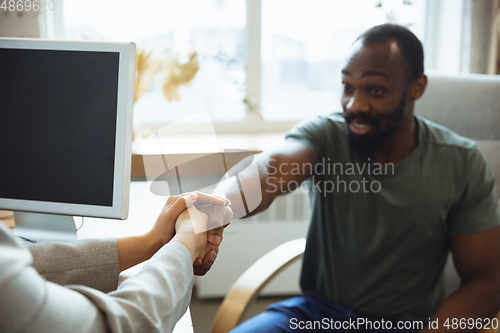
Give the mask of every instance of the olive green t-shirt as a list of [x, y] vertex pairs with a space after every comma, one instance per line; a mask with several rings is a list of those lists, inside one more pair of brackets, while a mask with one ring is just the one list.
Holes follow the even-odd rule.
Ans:
[[449, 236], [484, 231], [500, 225], [500, 220], [493, 174], [481, 152], [474, 141], [462, 137], [448, 129], [417, 116], [418, 144], [404, 160], [393, 166], [383, 167], [366, 159], [361, 159], [349, 150], [345, 120], [339, 113], [328, 116], [322, 116], [295, 126], [287, 135], [287, 140], [297, 141], [308, 147], [316, 155], [316, 165], [304, 188], [309, 190], [311, 214], [301, 277], [301, 287], [304, 293], [325, 297], [343, 306], [370, 316], [409, 320], [427, 320], [435, 314], [444, 298], [444, 285], [443, 270], [449, 251]]

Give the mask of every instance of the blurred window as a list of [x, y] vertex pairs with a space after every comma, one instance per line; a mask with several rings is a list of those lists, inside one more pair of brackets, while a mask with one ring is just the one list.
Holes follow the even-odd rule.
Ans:
[[243, 102], [245, 91], [245, 40], [246, 0], [64, 0], [64, 33], [66, 39], [79, 39], [135, 42], [138, 47], [148, 47], [164, 55], [172, 52], [178, 55], [180, 64], [186, 62], [191, 51], [196, 51], [199, 56], [199, 70], [190, 85], [180, 87], [181, 100], [169, 102], [163, 97], [161, 82], [154, 82], [148, 91], [137, 102], [134, 107], [134, 124], [161, 122], [170, 122], [203, 112], [209, 111], [214, 121], [242, 121], [245, 117], [245, 106]]
[[[388, 22], [406, 25], [424, 42], [426, 18], [426, 0], [140, 0], [64, 0], [64, 38], [75, 39], [133, 41], [139, 46], [150, 46], [159, 51], [166, 50], [178, 54], [181, 63], [187, 61], [189, 52], [195, 51], [199, 54], [200, 68], [191, 84], [180, 88], [181, 101], [168, 102], [162, 95], [161, 82], [154, 82], [148, 91], [135, 105], [134, 124], [165, 123], [208, 111], [216, 122], [245, 121], [247, 112], [260, 112], [262, 118], [252, 117], [254, 129], [259, 121], [297, 121], [316, 114], [326, 114], [340, 110], [341, 78], [340, 73], [345, 53], [356, 37], [372, 26]], [[246, 65], [250, 63], [259, 63], [261, 68], [261, 80], [247, 83], [258, 86], [247, 87], [249, 91], [260, 91], [260, 100], [249, 99], [251, 111], [247, 111], [244, 102], [246, 90]], [[255, 27], [260, 21], [261, 26], [249, 49], [260, 43], [261, 55], [260, 59], [245, 59], [247, 53], [249, 57], [258, 57], [258, 53], [245, 52], [249, 42], [245, 31], [249, 25]]]

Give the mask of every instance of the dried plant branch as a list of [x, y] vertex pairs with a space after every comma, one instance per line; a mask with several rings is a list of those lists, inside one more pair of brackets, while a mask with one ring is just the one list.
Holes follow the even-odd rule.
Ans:
[[154, 56], [152, 50], [140, 49], [136, 51], [136, 75], [135, 86], [134, 103], [136, 103], [140, 98], [147, 90], [153, 81], [157, 74], [161, 71], [164, 66], [165, 62], [163, 59], [158, 56]]
[[167, 65], [168, 69], [166, 72], [168, 73], [162, 86], [164, 97], [169, 101], [180, 100], [179, 86], [184, 85], [188, 85], [192, 81], [196, 74], [199, 69], [199, 60], [197, 52], [193, 52], [189, 55], [189, 59], [185, 64], [180, 64], [176, 58], [172, 58], [169, 64]]

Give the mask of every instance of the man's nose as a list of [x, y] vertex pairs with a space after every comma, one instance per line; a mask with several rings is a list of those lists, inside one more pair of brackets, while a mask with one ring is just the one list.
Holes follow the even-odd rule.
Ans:
[[349, 112], [357, 113], [364, 112], [368, 112], [369, 110], [369, 105], [365, 98], [364, 98], [361, 94], [357, 93], [350, 97], [346, 106], [346, 111]]

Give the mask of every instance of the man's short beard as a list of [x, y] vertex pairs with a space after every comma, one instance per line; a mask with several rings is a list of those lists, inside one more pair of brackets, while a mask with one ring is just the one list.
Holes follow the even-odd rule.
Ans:
[[[351, 151], [363, 159], [373, 158], [374, 154], [379, 151], [382, 150], [389, 140], [393, 138], [404, 116], [406, 104], [406, 93], [405, 93], [400, 103], [394, 112], [386, 116], [388, 127], [382, 131], [380, 128], [380, 124], [382, 119], [373, 117], [370, 115], [363, 113], [357, 115], [343, 113], [347, 124], [348, 144]], [[367, 123], [374, 127], [375, 131], [375, 134], [358, 135], [351, 132], [349, 128], [349, 123], [358, 118], [363, 122]]]

